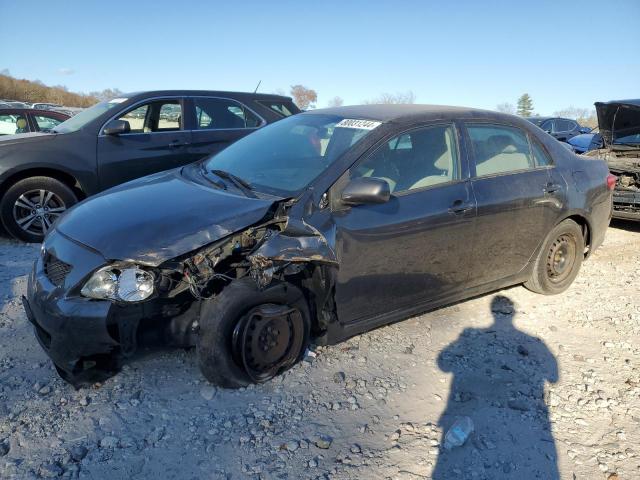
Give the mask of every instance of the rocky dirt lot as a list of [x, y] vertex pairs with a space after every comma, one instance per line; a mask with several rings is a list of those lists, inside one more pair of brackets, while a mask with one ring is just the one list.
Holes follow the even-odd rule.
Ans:
[[[282, 377], [261, 386], [236, 391], [220, 390], [208, 385], [197, 369], [194, 351], [157, 352], [127, 366], [122, 373], [101, 385], [77, 391], [60, 380], [32, 334], [19, 300], [26, 288], [26, 275], [39, 248], [0, 238], [0, 478], [185, 479], [316, 479], [632, 479], [640, 477], [640, 225], [619, 222], [610, 229], [604, 246], [586, 263], [571, 290], [556, 297], [537, 296], [520, 286], [478, 298], [364, 334], [338, 346], [314, 348], [304, 361]], [[473, 420], [474, 431], [463, 446], [448, 450], [443, 447], [443, 436], [456, 419], [467, 416]]]

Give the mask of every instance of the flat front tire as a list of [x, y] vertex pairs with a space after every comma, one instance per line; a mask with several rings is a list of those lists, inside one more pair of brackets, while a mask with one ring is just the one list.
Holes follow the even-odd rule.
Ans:
[[7, 232], [15, 238], [27, 242], [37, 243], [42, 241], [59, 216], [78, 201], [77, 197], [69, 187], [60, 181], [49, 177], [40, 176], [23, 179], [17, 182], [8, 189], [0, 202], [0, 219]]
[[572, 220], [566, 219], [557, 225], [547, 236], [535, 262], [531, 277], [524, 285], [528, 289], [537, 293], [548, 295], [558, 294], [564, 291], [572, 284], [579, 272], [584, 257], [585, 243], [583, 232], [579, 225]]
[[204, 376], [212, 383], [225, 388], [238, 388], [253, 383], [265, 382], [294, 365], [302, 356], [308, 344], [310, 331], [310, 316], [307, 301], [300, 289], [285, 282], [275, 282], [263, 291], [258, 289], [253, 279], [247, 277], [231, 282], [216, 298], [202, 302], [200, 320], [200, 330], [197, 345], [197, 355], [199, 366]]

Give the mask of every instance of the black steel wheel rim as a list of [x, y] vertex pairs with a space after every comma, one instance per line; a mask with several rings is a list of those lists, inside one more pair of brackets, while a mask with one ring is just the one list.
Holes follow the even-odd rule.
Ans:
[[302, 314], [298, 309], [287, 305], [265, 304], [253, 308], [240, 319], [233, 332], [233, 354], [235, 362], [242, 366], [251, 379], [255, 382], [265, 382], [290, 366], [296, 361], [303, 343], [304, 331], [304, 326]]
[[66, 206], [63, 200], [55, 193], [45, 189], [34, 189], [26, 192], [19, 196], [15, 202], [13, 208], [13, 218], [17, 225], [26, 233], [39, 236], [45, 235], [59, 216], [66, 210]]
[[560, 283], [567, 279], [572, 273], [576, 258], [577, 248], [575, 239], [572, 235], [566, 234], [562, 234], [553, 242], [548, 253], [546, 266], [547, 268], [547, 276], [550, 281], [554, 283]]

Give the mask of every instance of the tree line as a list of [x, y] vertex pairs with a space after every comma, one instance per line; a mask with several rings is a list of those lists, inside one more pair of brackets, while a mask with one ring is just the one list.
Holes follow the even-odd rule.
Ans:
[[[5, 70], [0, 75], [0, 98], [35, 103], [53, 103], [71, 107], [88, 107], [98, 102], [121, 96], [122, 92], [117, 88], [85, 93], [76, 93], [68, 91], [67, 87], [61, 85], [55, 86], [47, 86], [38, 80], [34, 81], [14, 78]], [[316, 108], [318, 95], [317, 91], [300, 84], [290, 86], [289, 94], [300, 109], [305, 110]], [[571, 106], [554, 112], [554, 116], [574, 119], [584, 126], [597, 127], [597, 118], [594, 110]], [[508, 102], [502, 103], [496, 106], [497, 111], [526, 117], [535, 115], [532, 98], [525, 93], [518, 98], [516, 106]], [[415, 94], [411, 91], [392, 93], [383, 93], [378, 97], [363, 101], [364, 104], [413, 104], [416, 100]], [[341, 97], [337, 96], [328, 101], [327, 106], [332, 107], [340, 106], [345, 103]], [[279, 90], [274, 93], [284, 95], [285, 91]]]
[[[580, 125], [593, 128], [598, 125], [596, 113], [594, 109], [582, 108], [571, 106], [553, 112], [554, 117], [570, 118], [576, 120]], [[496, 105], [496, 110], [500, 112], [519, 115], [525, 117], [536, 116], [533, 105], [533, 101], [528, 93], [524, 93], [517, 99], [517, 106], [507, 102]]]
[[0, 74], [0, 98], [20, 101], [32, 103], [53, 103], [71, 107], [88, 107], [96, 103], [99, 100], [93, 95], [69, 92], [65, 86], [46, 86], [42, 82], [23, 79], [18, 79], [6, 74]]

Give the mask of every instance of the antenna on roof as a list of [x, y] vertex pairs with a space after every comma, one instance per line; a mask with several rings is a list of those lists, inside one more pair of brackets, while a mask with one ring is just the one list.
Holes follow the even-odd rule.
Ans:
[[254, 93], [257, 93], [257, 91], [261, 83], [261, 80], [260, 80], [257, 85], [254, 91]]

